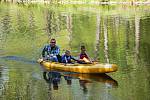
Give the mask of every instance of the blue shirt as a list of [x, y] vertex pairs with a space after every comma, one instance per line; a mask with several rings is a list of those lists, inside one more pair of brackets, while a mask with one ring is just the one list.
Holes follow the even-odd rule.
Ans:
[[62, 56], [61, 60], [62, 58], [61, 62], [64, 63], [72, 63], [71, 60], [72, 59], [76, 61], [77, 61], [74, 57], [70, 56], [68, 56], [64, 54], [63, 56], [62, 54]]
[[47, 45], [46, 45], [43, 50], [42, 53], [42, 57], [46, 57], [45, 56], [53, 54], [54, 56], [59, 55], [60, 51], [59, 47], [58, 46], [52, 47], [49, 45], [51, 44]]

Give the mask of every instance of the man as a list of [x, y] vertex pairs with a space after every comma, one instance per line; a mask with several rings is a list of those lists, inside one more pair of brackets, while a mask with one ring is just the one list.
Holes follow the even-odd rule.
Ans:
[[59, 60], [60, 54], [59, 56], [60, 51], [59, 47], [56, 45], [56, 41], [53, 37], [50, 41], [50, 44], [46, 45], [43, 50], [42, 52], [42, 56], [44, 60], [49, 60], [54, 62], [58, 62]]

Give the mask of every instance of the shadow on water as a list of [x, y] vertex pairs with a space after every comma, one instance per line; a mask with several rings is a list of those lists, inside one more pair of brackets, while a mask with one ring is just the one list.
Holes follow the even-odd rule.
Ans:
[[30, 64], [35, 64], [38, 63], [34, 60], [30, 60], [26, 58], [17, 56], [1, 56], [0, 59], [6, 60], [10, 60], [19, 61]]
[[77, 73], [63, 72], [53, 71], [55, 70], [47, 72], [43, 72], [43, 77], [45, 80], [50, 86], [50, 87], [49, 87], [51, 91], [51, 86], [53, 87], [53, 90], [58, 90], [61, 79], [62, 81], [62, 76], [66, 81], [68, 86], [69, 85], [72, 85], [73, 83], [72, 79], [73, 80], [77, 80], [75, 79], [79, 80], [79, 84], [81, 88], [82, 86], [82, 88], [85, 93], [88, 91], [87, 83], [99, 82], [105, 84], [106, 87], [113, 88], [117, 88], [118, 86], [118, 82], [106, 74], [81, 74]]

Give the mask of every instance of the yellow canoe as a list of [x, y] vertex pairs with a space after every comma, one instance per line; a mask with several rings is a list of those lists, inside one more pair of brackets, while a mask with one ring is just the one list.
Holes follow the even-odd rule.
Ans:
[[117, 65], [115, 64], [102, 64], [98, 63], [88, 64], [66, 64], [54, 62], [44, 61], [40, 59], [39, 58], [38, 63], [39, 63], [47, 70], [55, 69], [58, 70], [70, 72], [85, 73], [108, 73], [117, 71]]

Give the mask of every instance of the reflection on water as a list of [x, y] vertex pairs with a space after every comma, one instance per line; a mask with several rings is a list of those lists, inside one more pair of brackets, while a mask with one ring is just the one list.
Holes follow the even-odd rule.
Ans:
[[61, 75], [59, 72], [49, 72], [47, 76], [46, 73], [47, 72], [43, 72], [43, 77], [49, 85], [50, 91], [51, 89], [51, 85], [52, 83], [53, 87], [54, 90], [58, 90], [58, 84], [60, 83]]
[[[120, 100], [150, 100], [150, 84], [149, 80], [150, 72], [149, 65], [150, 67], [150, 44], [149, 40], [150, 26], [150, 6], [81, 6], [75, 5], [71, 6], [65, 5], [61, 6], [35, 5], [13, 5], [0, 3], [0, 66], [2, 67], [0, 71], [0, 80], [1, 78], [0, 84], [3, 84], [1, 88], [2, 92], [2, 99], [6, 100], [21, 99], [32, 100], [30, 99], [41, 100], [53, 99], [58, 100], [62, 99], [65, 100], [100, 100], [98, 99], [107, 100], [111, 99]], [[81, 43], [85, 44], [88, 53], [90, 57], [102, 63], [114, 63], [118, 65], [120, 69], [116, 72], [105, 75], [71, 74], [58, 73], [56, 76], [52, 73], [46, 74], [46, 82], [42, 78], [42, 70], [35, 61], [39, 58], [43, 47], [49, 38], [56, 38], [57, 42], [61, 49], [61, 54], [64, 53], [63, 49], [70, 49], [73, 56], [79, 56], [80, 48]]]
[[84, 91], [84, 93], [88, 92], [88, 88], [87, 84], [92, 84], [95, 80], [95, 82], [99, 82], [105, 84], [105, 85], [107, 88], [118, 87], [118, 83], [117, 81], [113, 79], [109, 76], [105, 74], [87, 74], [71, 73], [66, 73], [55, 71], [52, 71], [48, 72], [43, 72], [43, 77], [47, 83], [48, 83], [50, 87], [49, 86], [50, 90], [52, 85], [53, 89], [54, 90], [58, 90], [59, 88], [60, 81], [62, 80], [61, 78], [63, 77], [65, 80], [68, 86], [69, 85], [76, 84], [71, 81], [76, 80], [78, 80], [80, 85], [81, 86], [83, 91]]
[[113, 79], [109, 76], [106, 74], [69, 74], [70, 77], [75, 77], [80, 79], [81, 80], [86, 80], [90, 82], [91, 81], [92, 82], [93, 81], [100, 82], [106, 84], [108, 84], [113, 87], [117, 87], [118, 86], [118, 82], [117, 81]]
[[1, 66], [0, 64], [0, 96], [2, 96], [7, 82], [9, 81], [9, 72], [7, 71], [9, 71], [7, 67], [5, 66]]
[[8, 60], [21, 61], [25, 63], [35, 64], [36, 62], [37, 61], [32, 61], [29, 59], [23, 57], [11, 56], [5, 56], [1, 57], [0, 55], [0, 59], [3, 60]]

